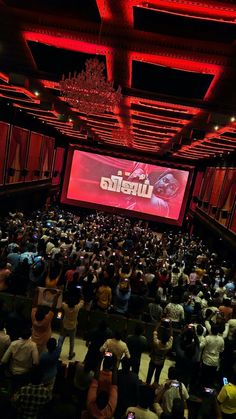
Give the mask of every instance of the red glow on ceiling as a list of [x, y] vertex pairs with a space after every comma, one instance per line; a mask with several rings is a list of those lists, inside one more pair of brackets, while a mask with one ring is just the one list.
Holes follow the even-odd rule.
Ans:
[[0, 73], [0, 80], [5, 81], [3, 82], [8, 83], [9, 81], [9, 77], [5, 74], [1, 72]]
[[[124, 25], [133, 26], [133, 7], [141, 7], [143, 8], [164, 11], [171, 13], [202, 19], [215, 20], [235, 23], [236, 15], [236, 7], [232, 4], [228, 5], [220, 4], [216, 1], [212, 0], [211, 2], [180, 0], [152, 0], [148, 1], [132, 0], [120, 0], [120, 9], [122, 10], [124, 19]], [[112, 20], [112, 14], [108, 10], [102, 14], [107, 21]], [[103, 8], [102, 3], [108, 4], [110, 0], [97, 0], [97, 4], [101, 5], [99, 6], [100, 14]], [[114, 20], [114, 13], [113, 18]]]
[[[1, 93], [0, 96], [3, 97], [4, 97], [8, 99], [17, 100], [25, 102], [28, 101], [33, 102], [36, 104], [40, 104], [40, 101], [34, 93], [29, 90], [25, 88], [16, 86], [1, 84], [0, 87], [0, 91], [4, 93]], [[25, 96], [25, 98], [21, 98], [14, 96], [14, 93], [19, 93]]]
[[112, 80], [112, 68], [109, 57], [114, 49], [98, 43], [87, 42], [76, 39], [66, 38], [60, 35], [56, 36], [52, 35], [35, 32], [24, 31], [23, 34], [25, 41], [31, 41], [38, 42], [59, 48], [81, 52], [89, 54], [100, 55], [105, 55], [107, 58], [106, 63], [107, 61], [107, 72], [108, 80]]

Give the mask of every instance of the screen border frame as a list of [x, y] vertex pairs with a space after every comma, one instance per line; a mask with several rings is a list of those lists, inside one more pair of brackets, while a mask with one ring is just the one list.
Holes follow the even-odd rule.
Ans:
[[[74, 151], [80, 151], [92, 154], [105, 155], [110, 157], [132, 161], [142, 162], [142, 160], [136, 160], [126, 157], [119, 156], [114, 156], [110, 153], [95, 151], [97, 152], [88, 151], [76, 145], [70, 144], [67, 151], [66, 164], [65, 166], [64, 179], [62, 186], [60, 199], [60, 203], [64, 205], [70, 205], [74, 207], [79, 207], [86, 208], [108, 212], [113, 214], [117, 214], [152, 221], [179, 226], [182, 226], [183, 221], [186, 209], [193, 178], [194, 171], [194, 167], [190, 166], [179, 165], [179, 169], [176, 164], [166, 162], [160, 163], [159, 161], [158, 166], [171, 168], [179, 170], [184, 170], [189, 172], [188, 178], [183, 199], [179, 216], [177, 220], [136, 211], [124, 209], [107, 205], [103, 205], [85, 201], [75, 200], [67, 197], [67, 193], [69, 184], [72, 163]], [[148, 159], [144, 159], [147, 164], [158, 165], [152, 162], [148, 163]]]

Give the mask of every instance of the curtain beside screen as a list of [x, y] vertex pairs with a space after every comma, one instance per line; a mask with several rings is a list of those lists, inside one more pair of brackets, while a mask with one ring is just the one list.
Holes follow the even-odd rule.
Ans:
[[41, 166], [41, 153], [42, 149], [43, 135], [38, 133], [32, 132], [30, 133], [29, 146], [28, 156], [27, 167], [28, 171], [29, 171], [26, 177], [26, 181], [35, 181], [40, 179], [42, 175]]
[[209, 214], [214, 218], [215, 218], [217, 211], [218, 206], [219, 198], [223, 184], [224, 184], [224, 179], [226, 172], [226, 168], [216, 168], [215, 171], [214, 179], [211, 192], [210, 201]]
[[229, 229], [234, 233], [236, 234], [236, 198], [235, 201], [234, 206], [232, 212], [230, 225]]
[[55, 139], [51, 137], [47, 136], [43, 136], [42, 151], [42, 179], [46, 179], [51, 177], [52, 175], [52, 167], [53, 163], [54, 151]]
[[202, 204], [201, 208], [202, 208], [203, 211], [208, 212], [210, 198], [212, 190], [212, 186], [214, 181], [215, 173], [215, 168], [212, 167], [208, 167], [206, 171], [204, 177], [201, 188], [199, 198]]
[[6, 157], [7, 149], [7, 142], [10, 125], [4, 122], [0, 122], [0, 157], [1, 155], [0, 162], [0, 185], [3, 185], [4, 181], [5, 165], [6, 161], [4, 157], [5, 155]]
[[218, 203], [219, 211], [220, 209], [218, 216], [218, 221], [225, 226], [228, 225], [233, 207], [234, 202], [236, 194], [236, 168], [228, 168], [225, 175], [224, 180], [224, 182], [222, 186], [220, 195]]
[[[203, 180], [204, 172], [202, 171], [198, 171], [195, 181], [194, 187], [192, 195], [192, 197], [190, 205], [190, 209], [194, 210], [196, 208], [197, 204], [197, 200], [199, 197], [199, 195], [201, 187]], [[193, 199], [196, 198], [195, 200]]]
[[65, 150], [64, 148], [58, 147], [57, 149], [56, 147], [54, 163], [53, 172], [52, 184], [54, 185], [58, 185], [60, 182], [63, 165], [64, 160]]
[[28, 143], [29, 131], [25, 129], [16, 126], [12, 126], [10, 134], [9, 146], [7, 166], [7, 171], [6, 182], [7, 184], [23, 182], [25, 180], [25, 176], [22, 174], [22, 170], [26, 169], [27, 155]]

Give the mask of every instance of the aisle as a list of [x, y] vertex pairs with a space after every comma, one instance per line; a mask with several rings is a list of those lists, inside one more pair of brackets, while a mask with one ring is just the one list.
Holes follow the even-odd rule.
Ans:
[[[77, 338], [75, 340], [75, 348], [74, 350], [76, 354], [75, 358], [71, 361], [68, 361], [69, 345], [69, 338], [66, 338], [63, 347], [60, 359], [65, 363], [72, 362], [75, 360], [81, 361], [81, 363], [84, 359], [85, 355], [87, 351], [87, 348], [84, 340]], [[149, 360], [150, 359], [148, 354], [144, 353], [145, 354], [142, 354], [140, 371], [139, 374], [139, 378], [143, 381], [147, 380], [146, 379], [147, 373], [148, 368]], [[174, 361], [166, 360], [164, 366], [162, 373], [160, 377], [160, 383], [162, 383], [167, 378], [168, 368], [175, 363], [172, 362]], [[59, 335], [57, 333], [53, 333], [53, 337], [58, 338]]]

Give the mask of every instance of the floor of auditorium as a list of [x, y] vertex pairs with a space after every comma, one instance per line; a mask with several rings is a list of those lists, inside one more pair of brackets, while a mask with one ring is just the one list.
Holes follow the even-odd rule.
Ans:
[[[75, 344], [75, 350], [76, 355], [72, 362], [75, 360], [79, 361], [83, 361], [86, 353], [87, 352], [87, 348], [84, 340], [77, 338], [76, 337]], [[145, 383], [147, 374], [149, 361], [149, 356], [147, 353], [143, 353], [145, 354], [142, 354], [141, 365], [139, 374], [139, 378], [143, 381], [144, 381]], [[69, 360], [68, 362], [69, 346], [69, 338], [67, 337], [64, 342], [61, 355], [61, 360], [66, 363], [70, 362]], [[170, 360], [166, 360], [165, 363], [164, 367], [161, 374], [159, 383], [162, 383], [167, 378], [168, 368], [174, 363]], [[58, 338], [59, 334], [53, 333], [54, 338]]]

